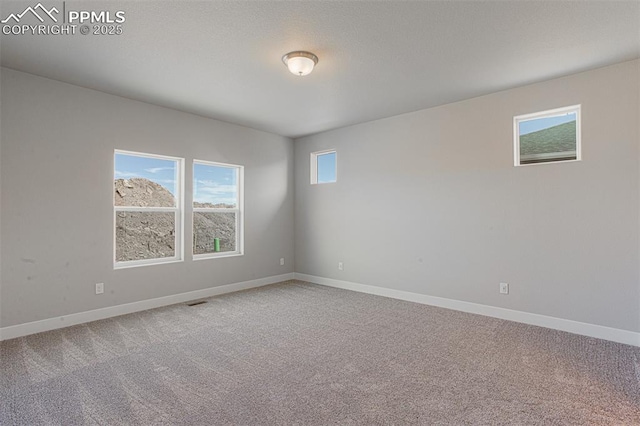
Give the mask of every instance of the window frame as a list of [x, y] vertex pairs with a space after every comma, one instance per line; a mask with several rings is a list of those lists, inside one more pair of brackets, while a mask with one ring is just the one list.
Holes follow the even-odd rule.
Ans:
[[[157, 207], [115, 206], [115, 191], [112, 186], [113, 220], [113, 261], [114, 269], [118, 269], [181, 262], [184, 260], [184, 181], [184, 158], [155, 154], [144, 153], [125, 150], [115, 149], [114, 151], [112, 168], [113, 170], [113, 178], [115, 183], [115, 158], [117, 154], [164, 160], [175, 161], [177, 166], [176, 177], [177, 181], [175, 187], [177, 194], [173, 194], [177, 204], [173, 207]], [[116, 252], [117, 236], [116, 237], [117, 225], [117, 214], [122, 211], [127, 212], [174, 212], [175, 220], [174, 224], [175, 228], [175, 240], [174, 257], [169, 257], [123, 261], [117, 262]]]
[[[326, 184], [337, 183], [338, 177], [338, 158], [337, 151], [335, 148], [315, 152], [311, 152], [310, 157], [310, 185]], [[318, 158], [324, 155], [331, 154], [331, 153], [335, 154], [335, 180], [330, 182], [318, 182]]]
[[[198, 164], [207, 166], [222, 167], [236, 169], [237, 203], [236, 208], [210, 208], [194, 207], [195, 196], [192, 196], [191, 208], [192, 210], [192, 257], [193, 261], [219, 258], [240, 256], [244, 256], [244, 166], [234, 164], [194, 159], [192, 163], [192, 185], [194, 185], [192, 195], [195, 194], [195, 165]], [[218, 252], [195, 254], [195, 245], [193, 239], [195, 222], [194, 217], [196, 212], [213, 213], [229, 213], [234, 212], [236, 215], [236, 230], [235, 234], [236, 238], [235, 251], [231, 252]]]
[[[518, 167], [538, 165], [574, 162], [581, 161], [582, 159], [581, 132], [581, 104], [547, 110], [533, 113], [514, 116], [513, 120], [514, 126], [514, 166]], [[519, 126], [521, 122], [544, 118], [550, 118], [565, 115], [571, 113], [576, 113], [576, 159], [570, 159], [545, 161], [526, 163], [521, 163], [520, 152], [520, 139]]]

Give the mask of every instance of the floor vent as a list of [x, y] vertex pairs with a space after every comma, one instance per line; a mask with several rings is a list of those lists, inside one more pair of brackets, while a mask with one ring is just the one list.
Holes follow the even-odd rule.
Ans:
[[187, 304], [187, 306], [191, 306], [190, 307], [199, 305], [207, 303], [207, 301], [195, 301], [197, 302], [192, 302]]

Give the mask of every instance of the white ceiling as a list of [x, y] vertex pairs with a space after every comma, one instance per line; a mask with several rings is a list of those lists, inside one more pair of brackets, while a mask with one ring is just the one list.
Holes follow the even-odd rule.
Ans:
[[[304, 135], [438, 105], [640, 57], [640, 1], [513, 1], [442, 1], [384, 2], [353, 1], [153, 2], [66, 2], [66, 9], [126, 11], [122, 36], [1, 36], [0, 55], [3, 66], [110, 93], [182, 110], [292, 137]], [[289, 73], [281, 61], [281, 55], [293, 50], [310, 50], [319, 56], [319, 64], [311, 75], [299, 78]], [[0, 13], [3, 18], [38, 2], [34, 0], [26, 3], [2, 2]], [[63, 2], [41, 0], [45, 6], [59, 5]]]

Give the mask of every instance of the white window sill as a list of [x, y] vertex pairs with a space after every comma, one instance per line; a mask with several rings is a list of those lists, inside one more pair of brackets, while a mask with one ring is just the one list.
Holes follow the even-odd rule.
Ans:
[[179, 263], [183, 262], [183, 259], [177, 259], [171, 258], [168, 260], [161, 260], [153, 259], [153, 261], [135, 261], [115, 263], [114, 266], [114, 270], [133, 268], [147, 266], [153, 266], [167, 264], [175, 263]]
[[194, 255], [193, 258], [194, 261], [203, 260], [222, 258], [233, 257], [244, 256], [244, 253], [240, 252], [227, 252], [223, 253], [218, 253], [206, 254]]

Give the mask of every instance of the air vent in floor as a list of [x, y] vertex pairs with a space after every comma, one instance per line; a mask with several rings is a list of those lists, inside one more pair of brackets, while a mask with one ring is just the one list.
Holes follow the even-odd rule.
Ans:
[[199, 305], [207, 303], [207, 301], [197, 301], [195, 302], [187, 303], [187, 306], [191, 306], [190, 307]]

